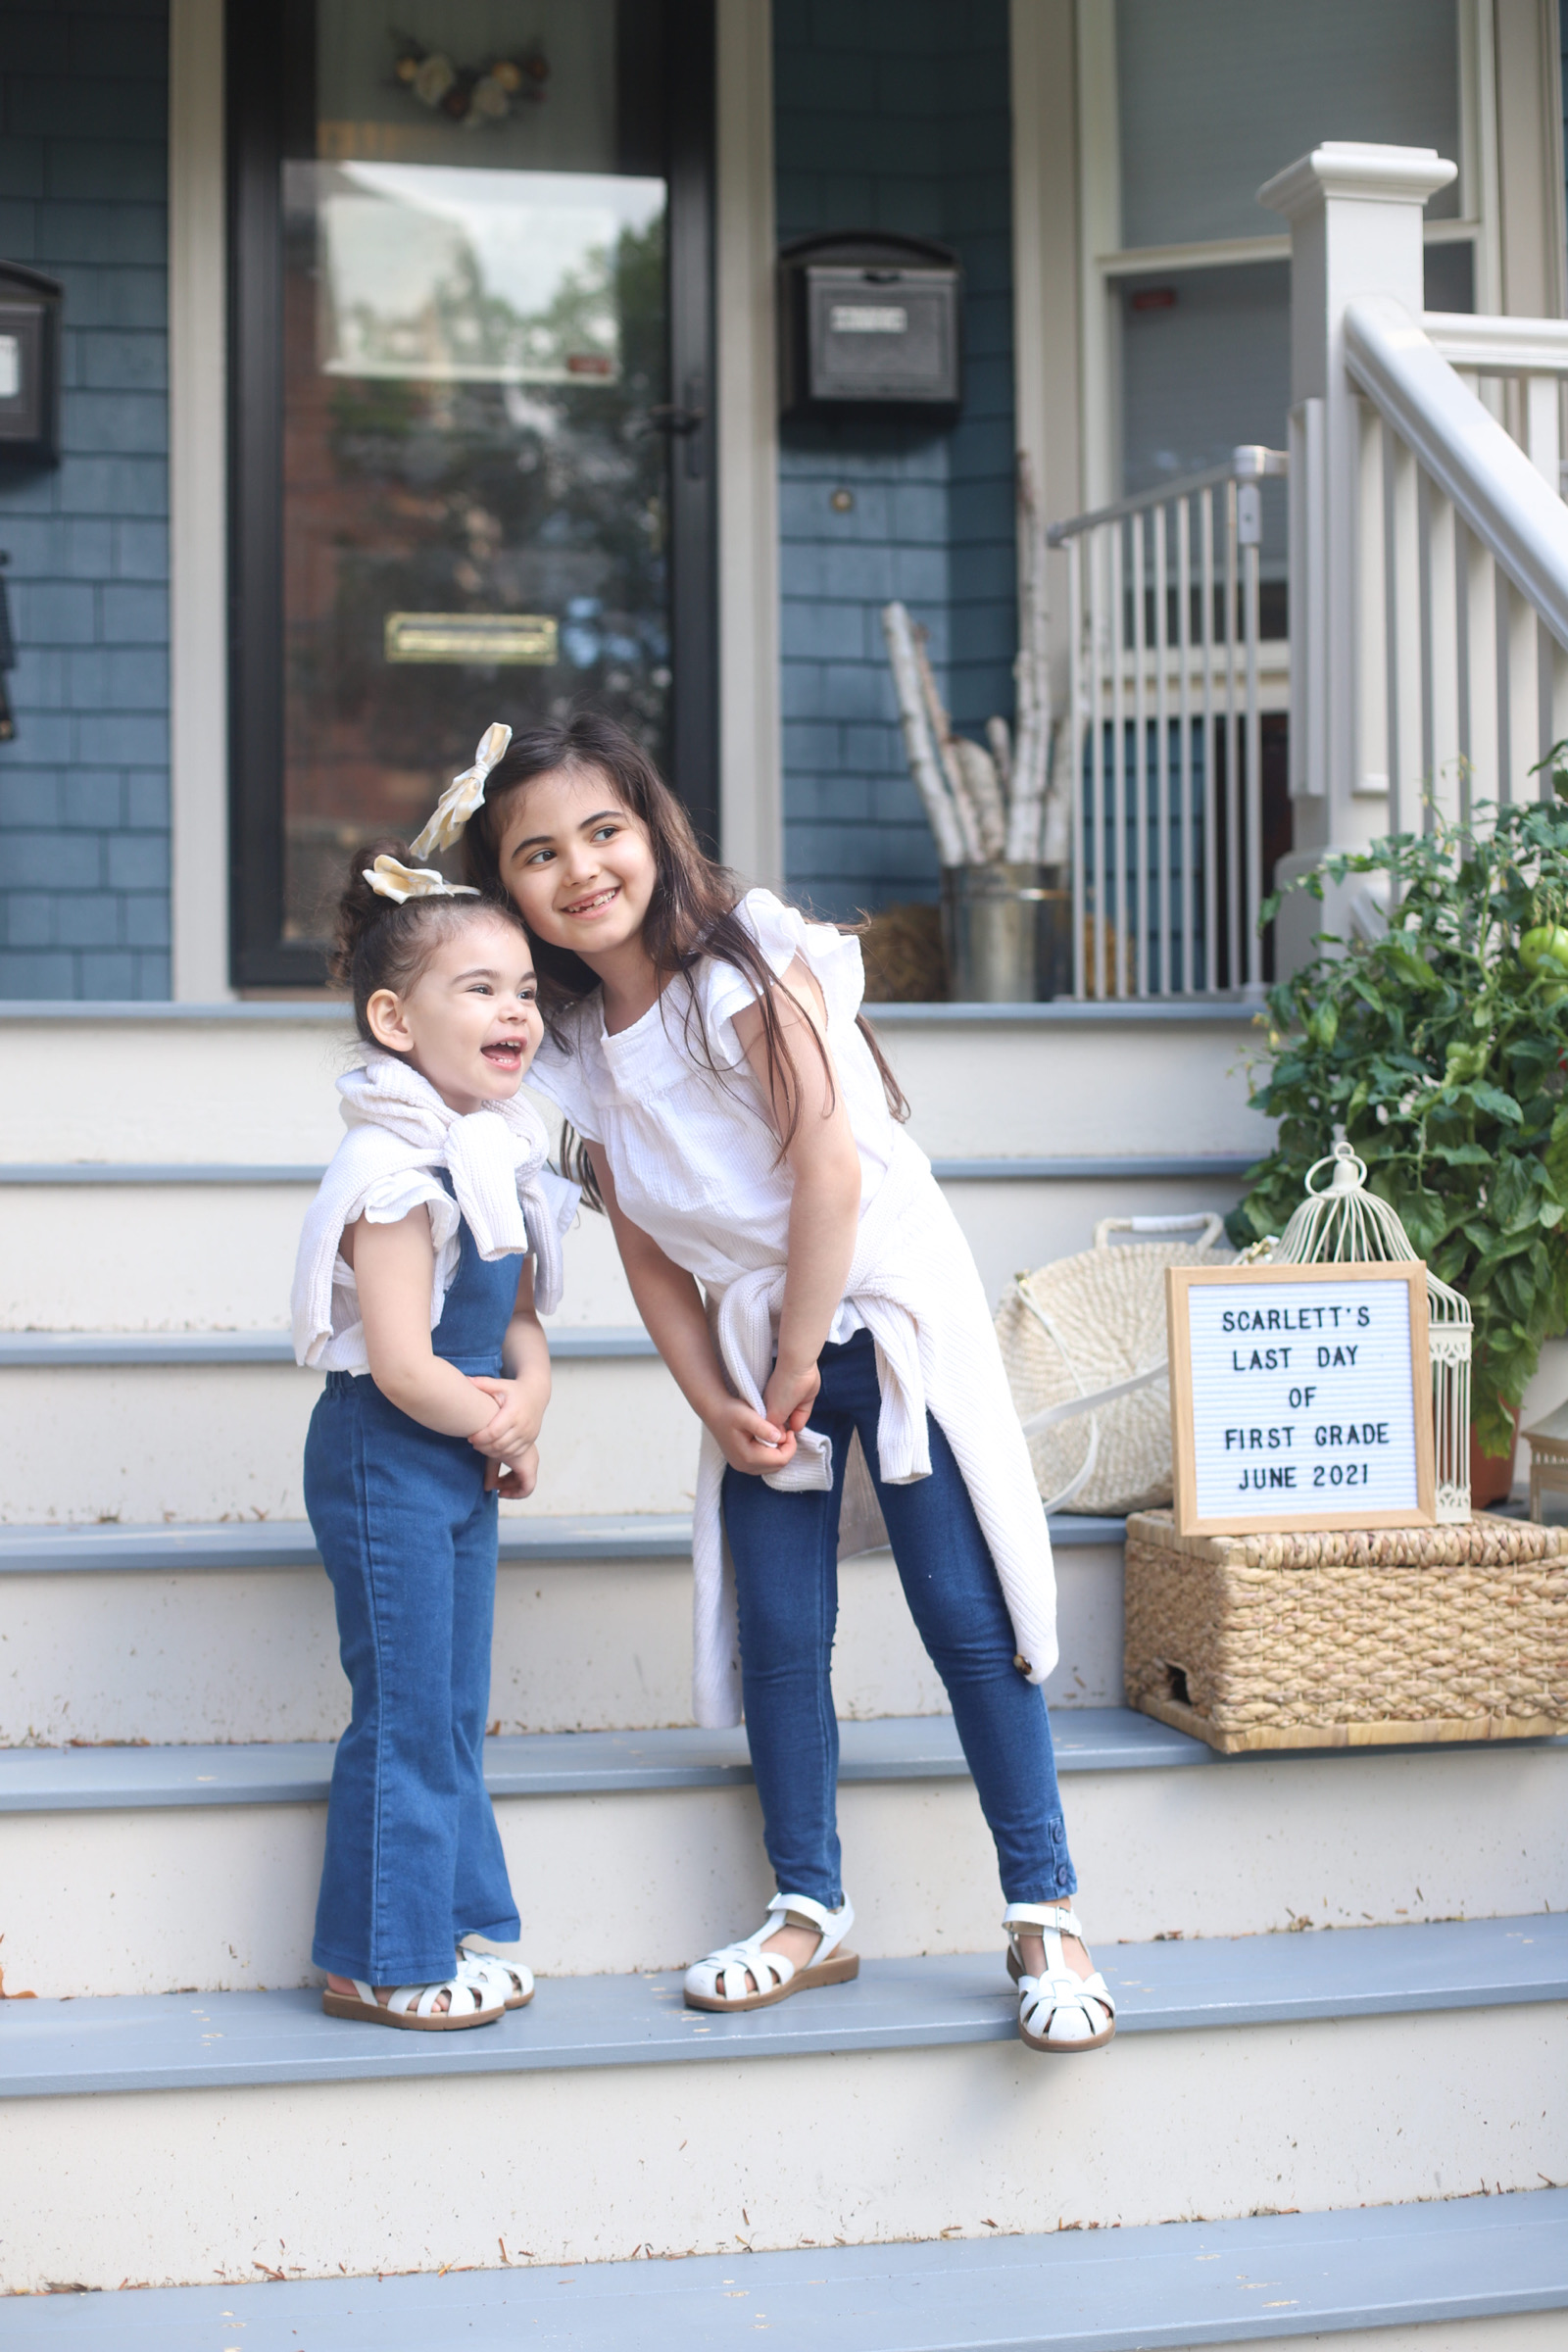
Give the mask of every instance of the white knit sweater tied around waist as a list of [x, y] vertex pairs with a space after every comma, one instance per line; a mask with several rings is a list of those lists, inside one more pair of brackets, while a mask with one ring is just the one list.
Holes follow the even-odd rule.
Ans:
[[[334, 1155], [302, 1230], [291, 1301], [296, 1360], [316, 1368], [365, 1371], [368, 1366], [354, 1276], [341, 1255], [342, 1232], [364, 1215], [373, 1222], [395, 1222], [422, 1203], [428, 1210], [436, 1254], [431, 1305], [431, 1329], [436, 1328], [459, 1256], [459, 1218], [467, 1224], [481, 1258], [491, 1262], [511, 1253], [534, 1255], [536, 1305], [547, 1313], [559, 1303], [562, 1285], [562, 1237], [576, 1211], [578, 1191], [546, 1168], [550, 1138], [536, 1109], [520, 1095], [468, 1113], [456, 1113], [417, 1071], [394, 1055], [369, 1048], [337, 1082], [347, 1133]], [[444, 1168], [452, 1180], [450, 1197], [435, 1172]]]
[[[962, 1475], [1002, 1584], [1023, 1671], [1043, 1683], [1057, 1661], [1054, 1585], [1048, 1526], [981, 1287], [966, 1244], [920, 1150], [901, 1133], [884, 1182], [862, 1216], [845, 1296], [875, 1343], [881, 1398], [876, 1439], [881, 1476], [890, 1485], [910, 1484], [931, 1475], [927, 1412], [944, 1432]], [[703, 1431], [694, 1524], [694, 1705], [699, 1725], [734, 1725], [741, 1717], [740, 1656], [733, 1572], [722, 1529], [721, 1486], [726, 1464], [715, 1439]], [[710, 1321], [720, 1359], [735, 1394], [761, 1411], [787, 1272], [781, 1263], [741, 1276], [710, 1298]], [[875, 1494], [857, 1439], [847, 1468], [840, 1556], [886, 1544]], [[794, 1457], [764, 1482], [782, 1492], [830, 1491], [834, 1476], [831, 1439], [808, 1428], [800, 1433]]]

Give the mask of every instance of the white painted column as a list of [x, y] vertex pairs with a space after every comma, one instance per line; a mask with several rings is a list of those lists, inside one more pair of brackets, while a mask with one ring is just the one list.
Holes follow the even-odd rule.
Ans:
[[170, 384], [172, 896], [172, 995], [179, 1001], [216, 1002], [230, 999], [228, 941], [228, 846], [227, 664], [223, 0], [172, 0], [170, 24], [169, 220]]
[[749, 881], [780, 889], [784, 880], [778, 485], [778, 404], [775, 345], [775, 205], [773, 175], [771, 0], [718, 0], [716, 15], [716, 289], [721, 854]]
[[[1387, 758], [1371, 765], [1378, 729], [1367, 727], [1370, 680], [1381, 676], [1385, 610], [1366, 559], [1367, 541], [1379, 528], [1364, 493], [1362, 406], [1344, 366], [1344, 313], [1349, 300], [1370, 293], [1392, 294], [1418, 318], [1424, 310], [1422, 214], [1426, 199], [1454, 178], [1457, 167], [1432, 150], [1335, 141], [1318, 147], [1261, 188], [1258, 201], [1288, 218], [1292, 232], [1292, 400], [1293, 523], [1307, 525], [1292, 558], [1292, 768], [1296, 848], [1278, 870], [1281, 884], [1312, 869], [1330, 850], [1357, 850], [1389, 827]], [[1311, 956], [1310, 933], [1376, 921], [1376, 907], [1355, 906], [1319, 909], [1314, 901], [1290, 900], [1280, 919], [1281, 959], [1287, 967]]]

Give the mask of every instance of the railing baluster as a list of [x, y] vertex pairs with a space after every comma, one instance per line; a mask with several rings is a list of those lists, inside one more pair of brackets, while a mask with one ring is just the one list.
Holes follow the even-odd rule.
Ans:
[[1464, 651], [1460, 662], [1465, 703], [1461, 734], [1460, 814], [1467, 819], [1478, 802], [1495, 799], [1499, 730], [1497, 626], [1494, 607], [1496, 576], [1493, 557], [1467, 526], [1462, 526]]
[[1241, 939], [1242, 903], [1240, 736], [1238, 702], [1238, 657], [1237, 635], [1238, 568], [1237, 487], [1234, 481], [1225, 484], [1225, 607], [1223, 643], [1226, 666], [1225, 741], [1226, 745], [1226, 904], [1229, 987], [1233, 990], [1240, 988], [1242, 965]]
[[1193, 803], [1191, 679], [1191, 613], [1192, 566], [1190, 499], [1183, 497], [1176, 504], [1177, 531], [1177, 609], [1180, 740], [1178, 771], [1182, 831], [1180, 918], [1182, 943], [1182, 988], [1191, 995], [1197, 987], [1194, 874], [1199, 838]]
[[1534, 796], [1528, 771], [1539, 759], [1540, 714], [1537, 680], [1537, 614], [1525, 596], [1499, 574], [1496, 581], [1499, 673], [1499, 769], [1497, 799], [1502, 805]]
[[1204, 986], [1209, 995], [1218, 991], [1217, 829], [1217, 801], [1216, 784], [1217, 729], [1214, 703], [1214, 630], [1215, 569], [1213, 491], [1206, 489], [1201, 494], [1200, 519], [1202, 604], [1200, 615], [1203, 662], [1203, 827]]
[[[1118, 519], [1109, 530], [1110, 652], [1111, 682], [1113, 852], [1115, 862], [1115, 943], [1112, 953], [1111, 997], [1125, 996], [1126, 862], [1125, 830], [1126, 784], [1125, 773], [1125, 681], [1123, 523]], [[1112, 908], [1106, 904], [1101, 916], [1109, 931]]]
[[1456, 516], [1450, 503], [1423, 472], [1420, 478], [1425, 553], [1421, 621], [1422, 707], [1423, 716], [1422, 759], [1433, 813], [1457, 814], [1459, 744], [1459, 661], [1449, 657], [1459, 644], [1459, 604], [1456, 560]]
[[1136, 922], [1136, 986], [1139, 997], [1150, 996], [1150, 930], [1148, 901], [1150, 851], [1148, 835], [1148, 756], [1146, 580], [1147, 540], [1144, 515], [1140, 511], [1131, 517], [1131, 558], [1134, 679], [1134, 785], [1132, 802], [1135, 844], [1130, 885], [1131, 913]]
[[1085, 730], [1086, 709], [1083, 637], [1083, 567], [1086, 550], [1081, 537], [1067, 543], [1068, 574], [1069, 683], [1068, 715], [1064, 731], [1071, 814], [1072, 896], [1072, 985], [1075, 998], [1082, 999], [1086, 993], [1084, 935], [1086, 891], [1085, 870], [1086, 830], [1084, 821], [1085, 753], [1092, 743]]
[[1245, 986], [1251, 992], [1261, 984], [1261, 944], [1257, 926], [1262, 898], [1261, 719], [1258, 691], [1258, 653], [1260, 547], [1256, 537], [1250, 536], [1243, 551], [1246, 663], [1246, 741], [1245, 820], [1246, 844]]
[[1171, 934], [1169, 804], [1168, 685], [1166, 670], [1168, 651], [1167, 601], [1167, 509], [1161, 505], [1153, 510], [1153, 555], [1155, 691], [1154, 748], [1155, 773], [1157, 929], [1156, 989], [1161, 996], [1173, 993], [1174, 977]]
[[1090, 650], [1092, 755], [1091, 759], [1093, 842], [1095, 995], [1102, 1000], [1108, 993], [1108, 976], [1104, 967], [1105, 904], [1104, 842], [1104, 723], [1102, 682], [1107, 639], [1103, 592], [1109, 546], [1102, 532], [1092, 533], [1089, 544], [1092, 615]]

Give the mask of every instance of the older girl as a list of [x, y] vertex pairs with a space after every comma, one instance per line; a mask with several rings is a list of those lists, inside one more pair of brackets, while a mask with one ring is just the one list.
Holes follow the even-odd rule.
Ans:
[[1042, 1683], [1056, 1659], [1048, 1530], [972, 1258], [923, 1156], [896, 1123], [903, 1103], [859, 1013], [863, 980], [858, 942], [756, 890], [745, 895], [700, 852], [683, 811], [637, 746], [612, 723], [587, 716], [526, 734], [498, 765], [465, 838], [469, 882], [520, 909], [533, 942], [548, 1028], [532, 1073], [576, 1129], [581, 1174], [611, 1215], [635, 1299], [662, 1354], [704, 1425], [694, 1539], [696, 1702], [700, 1722], [745, 1721], [777, 1889], [761, 1927], [688, 1971], [686, 2000], [702, 2009], [749, 2010], [856, 1974], [834, 1815], [838, 1742], [830, 1680], [841, 1509], [885, 1526], [912, 1614], [943, 1680], [999, 1856], [1023, 2040], [1053, 2054], [1101, 2048], [1114, 2034], [1112, 1997], [1082, 1945]]

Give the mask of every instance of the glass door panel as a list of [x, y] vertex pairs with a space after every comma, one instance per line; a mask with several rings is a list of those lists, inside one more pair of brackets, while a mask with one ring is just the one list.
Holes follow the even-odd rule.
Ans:
[[[707, 471], [691, 428], [704, 371], [682, 367], [685, 413], [672, 402], [671, 239], [673, 0], [534, 0], [524, 18], [499, 0], [327, 0], [283, 11], [270, 160], [242, 93], [236, 245], [238, 373], [236, 620], [241, 683], [234, 751], [242, 779], [236, 893], [242, 981], [317, 977], [328, 909], [348, 853], [378, 832], [413, 833], [492, 718], [519, 727], [589, 704], [617, 717], [667, 766], [675, 737], [674, 543], [693, 541], [690, 485]], [[265, 347], [270, 294], [274, 358]]]

